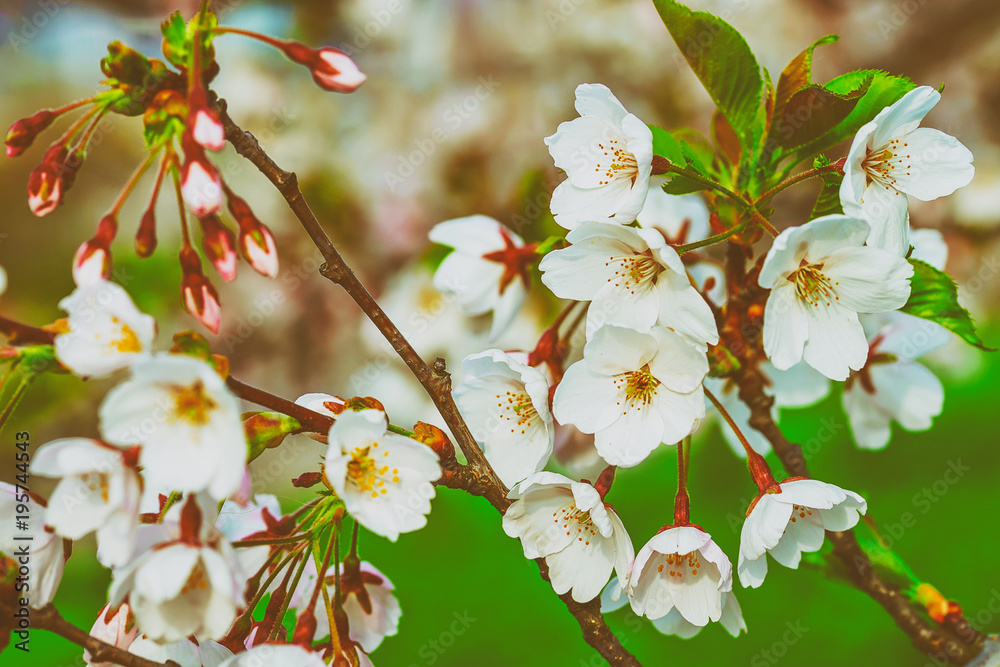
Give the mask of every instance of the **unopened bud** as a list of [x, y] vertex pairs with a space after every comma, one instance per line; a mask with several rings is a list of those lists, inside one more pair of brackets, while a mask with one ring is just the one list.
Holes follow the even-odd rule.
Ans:
[[454, 447], [446, 433], [441, 429], [433, 425], [423, 422], [417, 422], [414, 426], [414, 439], [430, 447], [439, 457], [443, 461], [452, 460], [455, 456], [455, 452]]
[[234, 233], [222, 224], [217, 216], [212, 213], [199, 219], [203, 234], [202, 246], [206, 257], [213, 265], [222, 278], [228, 282], [233, 280], [236, 276], [237, 267], [236, 240]]
[[27, 149], [41, 132], [48, 128], [58, 115], [50, 110], [42, 110], [33, 115], [19, 120], [10, 127], [6, 139], [6, 149], [7, 157], [17, 157]]
[[196, 251], [191, 246], [185, 246], [180, 253], [180, 260], [183, 273], [182, 284], [182, 296], [185, 307], [187, 311], [214, 333], [218, 334], [221, 324], [221, 306], [217, 292], [202, 272], [201, 263]]
[[288, 58], [309, 68], [316, 83], [323, 89], [334, 92], [349, 93], [357, 89], [367, 78], [347, 54], [333, 47], [325, 47], [318, 49], [313, 49], [303, 44], [295, 42], [286, 42], [283, 49]]
[[155, 210], [152, 206], [147, 209], [143, 215], [135, 237], [135, 244], [136, 254], [142, 258], [147, 258], [152, 255], [157, 245], [156, 226]]
[[222, 202], [222, 187], [220, 178], [216, 169], [208, 160], [201, 145], [188, 141], [184, 146], [186, 161], [182, 168], [182, 195], [185, 201], [195, 215], [200, 218], [215, 213], [220, 209]]

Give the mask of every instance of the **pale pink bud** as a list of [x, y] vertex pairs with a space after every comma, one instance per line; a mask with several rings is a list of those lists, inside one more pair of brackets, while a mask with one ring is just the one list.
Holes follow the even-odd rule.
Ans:
[[319, 50], [316, 64], [312, 70], [313, 78], [322, 88], [336, 92], [354, 92], [367, 78], [348, 55], [332, 47], [325, 47]]
[[259, 224], [255, 229], [241, 228], [240, 241], [240, 246], [245, 259], [255, 271], [269, 278], [273, 278], [277, 275], [279, 266], [275, 241], [269, 229], [264, 224]]
[[199, 219], [203, 234], [202, 246], [206, 257], [213, 265], [222, 278], [227, 282], [231, 281], [236, 277], [237, 265], [236, 241], [234, 233], [222, 224], [214, 213]]
[[222, 190], [221, 181], [215, 169], [206, 159], [189, 158], [182, 169], [182, 194], [185, 201], [195, 215], [200, 218], [217, 212], [222, 204]]
[[216, 335], [221, 328], [221, 305], [215, 289], [202, 272], [201, 263], [196, 251], [192, 247], [188, 246], [182, 249], [180, 255], [180, 261], [183, 273], [182, 284], [182, 297], [186, 310]]
[[225, 142], [225, 135], [223, 126], [215, 112], [207, 108], [202, 108], [195, 111], [190, 122], [192, 139], [204, 147], [217, 151], [223, 149]]

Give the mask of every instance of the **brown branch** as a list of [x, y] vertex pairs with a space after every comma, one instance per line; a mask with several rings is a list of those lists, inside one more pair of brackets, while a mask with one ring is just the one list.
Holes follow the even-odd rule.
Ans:
[[[952, 664], [965, 665], [982, 651], [984, 638], [963, 619], [953, 625], [954, 633], [929, 621], [913, 606], [899, 588], [882, 579], [861, 547], [853, 531], [828, 531], [827, 536], [834, 548], [833, 552], [843, 564], [854, 585], [877, 602], [887, 611], [894, 621], [910, 638], [917, 649], [933, 657], [946, 660]], [[790, 475], [809, 477], [809, 471], [800, 446], [788, 440], [770, 415], [773, 398], [764, 393], [764, 380], [755, 367], [744, 367], [736, 375], [740, 397], [751, 410], [750, 426], [764, 434]]]
[[[280, 168], [263, 150], [254, 136], [238, 127], [228, 115], [225, 100], [217, 100], [217, 110], [225, 128], [226, 137], [240, 155], [247, 159], [275, 186], [323, 256], [326, 263], [319, 269], [323, 276], [343, 288], [384, 336], [426, 391], [447, 424], [468, 462], [464, 467], [448, 461], [440, 483], [484, 497], [502, 514], [511, 503], [506, 496], [508, 490], [495, 473], [458, 410], [452, 398], [450, 378], [443, 359], [434, 360], [433, 368], [427, 365], [385, 313], [346, 263], [325, 232], [298, 188], [296, 175]], [[566, 594], [561, 598], [579, 624], [586, 642], [598, 651], [612, 666], [637, 666], [641, 664], [623, 646], [606, 624], [600, 610], [599, 598], [583, 604], [574, 601]], [[544, 579], [548, 580], [546, 564], [540, 558], [538, 562]]]
[[226, 384], [233, 393], [246, 400], [261, 406], [266, 407], [296, 419], [303, 428], [303, 430], [327, 435], [335, 420], [328, 416], [314, 411], [281, 397], [247, 384], [229, 374], [226, 380]]
[[162, 664], [136, 655], [117, 647], [106, 643], [90, 635], [66, 621], [51, 603], [39, 609], [31, 611], [31, 628], [36, 629], [43, 629], [54, 633], [82, 647], [90, 653], [92, 663], [105, 662], [126, 667], [179, 667], [175, 661], [168, 661]]
[[0, 317], [0, 333], [7, 337], [9, 344], [16, 345], [39, 344], [50, 345], [54, 342], [55, 334], [47, 330], [23, 324], [4, 317]]

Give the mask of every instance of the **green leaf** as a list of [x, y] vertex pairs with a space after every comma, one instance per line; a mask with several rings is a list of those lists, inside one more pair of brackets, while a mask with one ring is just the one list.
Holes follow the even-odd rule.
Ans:
[[884, 108], [893, 104], [916, 86], [908, 79], [891, 75], [879, 70], [859, 70], [836, 77], [825, 85], [826, 90], [836, 95], [846, 96], [868, 83], [864, 94], [847, 116], [834, 127], [815, 139], [796, 149], [793, 154], [793, 164], [832, 147], [854, 136], [861, 127], [875, 118]]
[[958, 301], [956, 284], [949, 275], [919, 260], [911, 258], [909, 260], [915, 271], [911, 281], [911, 292], [909, 300], [900, 310], [905, 313], [934, 322], [953, 332], [969, 344], [987, 351], [996, 351], [983, 344], [976, 331], [971, 315]]
[[774, 119], [768, 139], [768, 144], [787, 150], [791, 150], [814, 141], [828, 133], [845, 120], [858, 104], [872, 83], [870, 79], [862, 83], [860, 87], [845, 94], [837, 94], [818, 84], [809, 84], [793, 94]]
[[102, 72], [107, 76], [127, 85], [149, 85], [149, 78], [152, 74], [152, 67], [150, 61], [143, 55], [119, 41], [114, 41], [108, 44], [108, 55], [101, 60], [100, 65]]
[[161, 32], [163, 36], [162, 52], [168, 61], [176, 66], [185, 66], [187, 62], [188, 45], [186, 25], [180, 11], [175, 11], [161, 23]]
[[653, 137], [653, 154], [666, 158], [672, 163], [682, 167], [687, 166], [687, 162], [684, 157], [682, 151], [681, 142], [668, 131], [655, 125], [648, 125]]
[[817, 47], [832, 44], [839, 39], [839, 35], [831, 34], [817, 40], [803, 51], [787, 65], [780, 75], [775, 92], [775, 101], [774, 114], [779, 114], [793, 94], [811, 83], [811, 65], [813, 52]]
[[698, 182], [685, 177], [685, 176], [675, 174], [663, 186], [663, 191], [672, 195], [683, 195], [701, 191], [706, 189], [706, 186]]
[[[843, 213], [839, 192], [843, 178], [843, 172], [827, 172], [822, 175], [823, 184], [808, 219], [810, 220], [827, 215]], [[830, 160], [821, 154], [815, 158], [813, 166], [816, 170], [831, 164]]]
[[761, 104], [764, 85], [759, 65], [744, 38], [731, 26], [720, 18], [703, 11], [695, 11], [673, 0], [653, 0], [656, 8], [682, 54], [701, 81], [717, 106], [746, 147], [750, 146], [751, 129], [757, 119], [757, 111]]

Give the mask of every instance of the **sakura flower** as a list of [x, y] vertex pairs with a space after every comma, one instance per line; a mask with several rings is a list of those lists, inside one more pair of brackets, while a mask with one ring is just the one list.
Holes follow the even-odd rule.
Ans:
[[162, 487], [182, 491], [207, 491], [214, 499], [223, 499], [239, 490], [248, 457], [248, 449], [242, 424], [239, 401], [226, 386], [224, 381], [207, 362], [183, 355], [157, 354], [132, 366], [132, 378], [108, 392], [99, 412], [102, 432], [107, 441], [120, 446], [142, 445], [140, 460], [147, 483], [154, 488]]
[[722, 621], [727, 630], [735, 636], [745, 627], [739, 608], [732, 593], [732, 569], [730, 561], [709, 535], [697, 527], [689, 525], [667, 528], [654, 536], [638, 553], [628, 580], [628, 598], [636, 615], [649, 617], [661, 632], [687, 637], [693, 636], [710, 621]]
[[[12, 561], [11, 567], [17, 570], [19, 557], [29, 554], [31, 574], [30, 588], [20, 594], [28, 599], [28, 607], [38, 609], [51, 602], [61, 581], [66, 556], [62, 539], [48, 530], [38, 518], [31, 517], [29, 521], [19, 524], [17, 518], [25, 513], [17, 508], [22, 503], [38, 501], [34, 498], [30, 500], [27, 493], [8, 483], [0, 482], [0, 556]], [[25, 523], [27, 528], [20, 528]]]
[[78, 375], [100, 377], [129, 366], [135, 361], [148, 356], [156, 333], [156, 324], [154, 319], [138, 310], [126, 291], [116, 283], [101, 281], [78, 288], [69, 296], [60, 301], [59, 306], [68, 313], [67, 330], [58, 334], [54, 342], [56, 356], [62, 364]]
[[533, 245], [525, 245], [521, 238], [490, 217], [478, 215], [438, 223], [428, 234], [431, 241], [454, 248], [441, 264], [434, 275], [434, 286], [440, 291], [455, 297], [467, 315], [478, 315], [493, 311], [490, 341], [494, 340], [506, 330], [522, 305], [531, 283], [529, 268], [537, 258]]
[[765, 553], [769, 553], [777, 562], [793, 569], [797, 568], [803, 552], [814, 552], [820, 549], [825, 538], [825, 531], [844, 531], [853, 527], [867, 508], [865, 500], [856, 494], [833, 485], [810, 479], [793, 478], [780, 483], [774, 483], [757, 497], [751, 506], [742, 529], [738, 571], [741, 585], [754, 588], [761, 585], [768, 571]]
[[553, 451], [554, 427], [548, 407], [549, 389], [547, 380], [538, 370], [519, 362], [506, 353], [495, 349], [471, 355], [464, 360], [462, 365], [467, 375], [454, 390], [455, 401], [500, 479], [509, 487], [543, 468]]
[[437, 455], [428, 447], [409, 438], [387, 431], [388, 422], [385, 413], [378, 409], [343, 412], [329, 431], [329, 446], [325, 459], [325, 475], [351, 515], [364, 527], [393, 541], [403, 532], [410, 532], [423, 527], [435, 492], [433, 482], [440, 478], [441, 470]]
[[125, 564], [132, 551], [139, 520], [139, 506], [141, 495], [140, 479], [134, 465], [134, 454], [88, 438], [68, 438], [50, 442], [38, 449], [31, 463], [31, 472], [39, 476], [62, 478], [52, 493], [45, 514], [46, 523], [59, 535], [75, 541], [96, 530], [99, 547], [98, 556], [103, 564], [117, 566]]
[[542, 281], [559, 297], [592, 302], [587, 319], [587, 337], [603, 324], [611, 324], [646, 332], [658, 323], [700, 343], [718, 343], [718, 334], [712, 310], [691, 283], [680, 257], [657, 230], [625, 227], [609, 223], [583, 222], [566, 235], [571, 247], [551, 252], [541, 260]]
[[[325, 663], [318, 654], [310, 652], [297, 645], [260, 644], [225, 661], [220, 667], [261, 667], [273, 665], [279, 665], [283, 667], [327, 667]], [[359, 653], [360, 667], [372, 666], [365, 655]]]
[[616, 223], [627, 224], [633, 221], [642, 209], [648, 190], [653, 156], [651, 131], [641, 120], [628, 112], [606, 86], [599, 84], [582, 84], [576, 88], [576, 109], [581, 117], [560, 124], [555, 134], [544, 139], [556, 166], [566, 172], [568, 179], [554, 189], [550, 204], [555, 221], [566, 229], [573, 229], [582, 222], [592, 220], [610, 220]]
[[907, 194], [925, 202], [948, 195], [971, 182], [975, 172], [972, 153], [955, 138], [937, 130], [917, 127], [922, 119], [940, 101], [940, 93], [930, 87], [922, 86], [910, 91], [894, 104], [882, 110], [874, 120], [860, 128], [847, 155], [840, 195], [844, 213], [864, 220], [871, 225], [868, 244], [901, 256], [905, 255], [909, 247]]
[[[341, 592], [344, 610], [348, 617], [349, 636], [367, 652], [375, 651], [385, 637], [397, 635], [402, 612], [398, 601], [394, 594], [394, 586], [388, 578], [370, 563], [361, 561], [352, 566], [348, 560], [341, 565]], [[312, 598], [317, 582], [315, 565], [311, 562], [306, 567], [299, 585], [293, 595], [291, 606], [301, 610]], [[316, 622], [315, 638], [321, 638], [330, 634], [329, 620], [326, 612], [322, 594], [318, 594], [314, 611]], [[332, 564], [322, 585], [327, 587], [332, 598], [334, 591], [335, 577]]]
[[528, 477], [507, 494], [514, 501], [503, 516], [503, 528], [508, 536], [520, 539], [525, 557], [530, 559], [544, 558], [549, 568], [549, 577], [555, 592], [561, 595], [569, 592], [576, 602], [587, 602], [599, 595], [613, 570], [621, 580], [627, 579], [634, 552], [630, 538], [614, 510], [603, 502], [602, 494], [590, 483], [573, 481], [562, 475], [549, 472], [538, 472]]
[[912, 266], [902, 258], [877, 248], [863, 246], [869, 227], [864, 221], [838, 215], [820, 217], [800, 227], [787, 228], [776, 238], [764, 261], [758, 280], [761, 286], [771, 290], [765, 307], [763, 337], [764, 349], [776, 369], [787, 370], [802, 359], [831, 380], [844, 381], [852, 370], [859, 370], [865, 363], [868, 347], [858, 314], [892, 311], [904, 306], [910, 294], [909, 279], [913, 272]]
[[[102, 609], [90, 631], [90, 635], [108, 644], [127, 651], [137, 637], [138, 632], [126, 602], [114, 609], [109, 603]], [[85, 650], [83, 655], [86, 664], [92, 667], [114, 667], [113, 663], [103, 662], [93, 662], [89, 651]]]
[[571, 365], [556, 390], [553, 402], [554, 417], [561, 423], [572, 424], [585, 433], [594, 433], [597, 451], [609, 464], [628, 467], [637, 465], [662, 443], [674, 444], [690, 434], [705, 414], [704, 394], [701, 383], [708, 371], [708, 362], [704, 353], [670, 330], [658, 326], [648, 334], [606, 324], [598, 330], [584, 348], [584, 359]]
[[138, 627], [148, 638], [160, 644], [180, 641], [191, 635], [217, 640], [226, 634], [234, 620], [238, 609], [244, 605], [244, 589], [246, 578], [240, 567], [232, 548], [222, 534], [210, 528], [203, 529], [201, 512], [195, 499], [190, 495], [182, 508], [178, 537], [157, 544], [142, 553], [126, 566], [115, 570], [109, 593], [109, 603], [118, 604], [127, 596]]
[[939, 379], [916, 359], [944, 345], [951, 335], [938, 324], [902, 313], [888, 313], [880, 316], [866, 316], [861, 319], [869, 335], [870, 349], [865, 366], [851, 375], [844, 386], [843, 403], [855, 442], [864, 449], [882, 449], [890, 441], [890, 421], [896, 421], [906, 431], [924, 431], [930, 429], [933, 418], [941, 414], [945, 392]]

